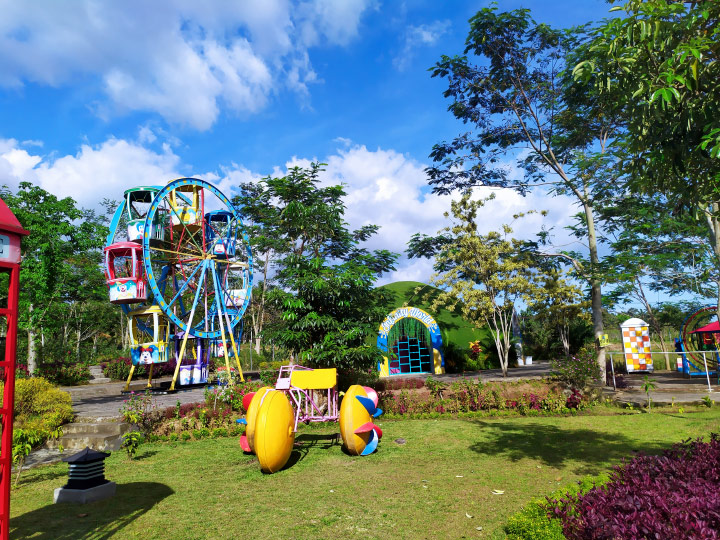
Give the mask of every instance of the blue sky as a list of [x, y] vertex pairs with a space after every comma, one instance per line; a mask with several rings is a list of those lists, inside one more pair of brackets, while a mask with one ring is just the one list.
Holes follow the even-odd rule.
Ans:
[[[119, 199], [126, 188], [144, 184], [161, 184], [178, 176], [201, 176], [230, 193], [237, 183], [283, 172], [288, 165], [318, 160], [329, 163], [323, 182], [347, 183], [347, 219], [353, 227], [375, 222], [383, 227], [371, 246], [401, 251], [413, 232], [435, 233], [443, 225], [450, 198], [429, 195], [424, 171], [432, 145], [463, 130], [447, 111], [443, 80], [431, 79], [427, 70], [443, 54], [461, 54], [468, 28], [467, 19], [490, 2], [343, 0], [292, 1], [288, 0], [107, 2], [86, 0], [25, 2], [0, 0], [0, 183], [13, 187], [27, 179], [58, 195], [74, 197], [84, 207], [97, 207], [103, 197]], [[500, 0], [500, 9], [531, 8], [536, 20], [564, 27], [606, 17], [610, 5], [601, 0]], [[537, 193], [523, 198], [512, 192], [501, 192], [484, 226], [489, 231], [518, 211], [539, 207], [551, 211], [546, 224], [561, 229], [575, 211], [568, 201]], [[430, 262], [402, 260], [398, 270], [383, 280], [429, 279]], [[537, 231], [539, 222], [527, 227]]]

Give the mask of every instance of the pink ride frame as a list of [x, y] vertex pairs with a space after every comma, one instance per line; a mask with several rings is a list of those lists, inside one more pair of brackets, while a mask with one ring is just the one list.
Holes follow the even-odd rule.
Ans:
[[[297, 365], [287, 365], [280, 368], [275, 389], [285, 392], [292, 400], [295, 411], [295, 420], [294, 431], [295, 433], [299, 422], [328, 422], [337, 421], [339, 417], [338, 410], [338, 397], [337, 384], [327, 389], [306, 389], [293, 386], [291, 380], [293, 371], [312, 371], [314, 369]], [[313, 398], [316, 393], [322, 395], [327, 392], [327, 409], [325, 415]]]

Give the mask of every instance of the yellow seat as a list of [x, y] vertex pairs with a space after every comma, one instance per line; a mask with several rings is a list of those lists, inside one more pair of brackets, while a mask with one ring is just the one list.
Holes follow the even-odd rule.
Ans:
[[291, 386], [301, 389], [308, 390], [315, 390], [328, 389], [337, 385], [337, 372], [335, 368], [328, 369], [318, 369], [309, 371], [303, 370], [293, 371], [291, 375]]

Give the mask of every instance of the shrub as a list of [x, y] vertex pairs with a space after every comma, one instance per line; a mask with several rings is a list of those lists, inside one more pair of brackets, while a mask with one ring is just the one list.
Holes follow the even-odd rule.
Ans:
[[582, 401], [582, 396], [578, 390], [575, 387], [569, 397], [568, 395], [565, 406], [569, 409], [579, 409]]
[[601, 373], [599, 365], [597, 363], [594, 350], [590, 348], [582, 348], [575, 356], [553, 360], [551, 363], [553, 374], [566, 384], [572, 388], [584, 388], [590, 383], [600, 379]]
[[351, 385], [358, 384], [362, 386], [366, 386], [376, 388], [379, 381], [379, 375], [378, 371], [374, 369], [370, 370], [348, 369], [347, 368], [338, 370], [338, 391], [346, 391]]
[[637, 456], [625, 464], [615, 468], [607, 485], [590, 489], [587, 493], [550, 500], [554, 516], [562, 520], [564, 534], [569, 539], [642, 538], [679, 538], [720, 539], [720, 515], [717, 510], [720, 500], [720, 474], [717, 464], [720, 459], [720, 435], [713, 433], [709, 441], [686, 441], [676, 445], [659, 456]]
[[186, 432], [182, 432], [181, 435], [180, 435], [183, 441], [188, 441], [191, 439], [191, 435], [189, 432], [185, 431]]
[[121, 447], [126, 450], [127, 454], [130, 459], [133, 459], [143, 439], [142, 435], [136, 431], [131, 431], [122, 436], [122, 443]]
[[[116, 380], [127, 380], [132, 367], [132, 362], [130, 358], [126, 357], [118, 357], [102, 366], [104, 376]], [[147, 373], [144, 365], [140, 365], [135, 368], [134, 377], [145, 376]]]
[[163, 412], [157, 410], [150, 394], [146, 392], [145, 394], [137, 394], [133, 392], [128, 399], [124, 400], [120, 410], [124, 420], [129, 423], [136, 424], [145, 436], [149, 436], [163, 419]]
[[73, 416], [70, 394], [61, 390], [48, 381], [40, 377], [16, 380], [15, 393], [15, 404], [14, 409], [16, 416], [16, 422], [19, 428], [29, 422], [34, 422], [41, 429], [52, 431], [56, 429], [61, 425], [72, 420]]
[[549, 518], [547, 510], [541, 501], [533, 501], [526, 506], [522, 511], [510, 517], [504, 529], [507, 535], [507, 540], [564, 540], [565, 538], [561, 522], [557, 519]]
[[82, 364], [61, 362], [57, 362], [44, 363], [38, 366], [35, 375], [42, 377], [53, 383], [63, 386], [72, 386], [82, 384], [88, 382], [91, 376], [88, 366]]
[[275, 387], [279, 374], [279, 370], [283, 363], [281, 362], [259, 362], [259, 375], [260, 379], [264, 385], [268, 386]]
[[247, 394], [258, 390], [262, 386], [262, 382], [250, 381], [239, 382], [234, 385], [212, 388], [206, 388], [204, 393], [207, 406], [215, 408], [218, 403], [230, 406], [233, 411], [243, 411], [242, 402], [243, 397]]
[[597, 486], [603, 484], [608, 481], [608, 475], [602, 475], [585, 477], [578, 482], [562, 488], [554, 492], [545, 499], [537, 499], [532, 501], [519, 512], [511, 516], [504, 528], [508, 540], [562, 540], [566, 538], [563, 532], [562, 522], [553, 515], [553, 507], [552, 500], [585, 493]]

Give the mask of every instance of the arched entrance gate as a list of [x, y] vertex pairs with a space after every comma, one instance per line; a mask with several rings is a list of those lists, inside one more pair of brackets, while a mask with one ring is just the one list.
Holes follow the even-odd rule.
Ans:
[[419, 373], [432, 373], [439, 374], [444, 373], [444, 363], [442, 347], [442, 339], [439, 327], [435, 320], [426, 312], [421, 309], [413, 307], [403, 307], [395, 310], [389, 314], [380, 326], [377, 342], [377, 347], [385, 353], [384, 362], [377, 364], [381, 376], [388, 376]]

